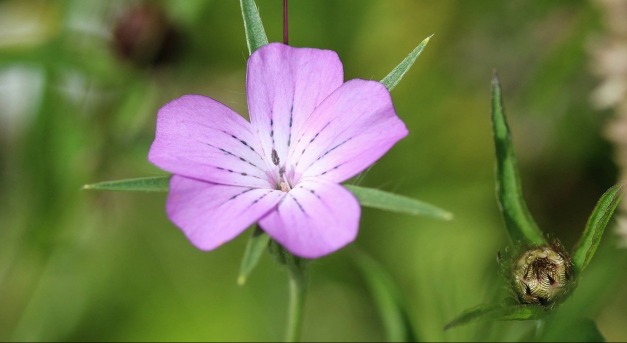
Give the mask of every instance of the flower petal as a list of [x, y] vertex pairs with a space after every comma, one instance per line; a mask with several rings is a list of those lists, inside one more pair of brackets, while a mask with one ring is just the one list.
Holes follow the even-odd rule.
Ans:
[[389, 92], [380, 82], [354, 79], [345, 83], [322, 103], [307, 120], [297, 137], [296, 142], [290, 151], [290, 161], [294, 161], [294, 170], [288, 170], [288, 175], [297, 181], [300, 177], [320, 177], [337, 182], [341, 182], [357, 174], [372, 164], [388, 151], [396, 142], [406, 136], [408, 132], [404, 124], [396, 115]]
[[261, 219], [259, 223], [263, 230], [293, 254], [306, 258], [316, 258], [333, 252], [353, 241], [357, 235], [360, 215], [360, 207], [356, 199], [350, 192], [340, 185], [320, 179], [309, 179], [301, 182], [285, 196], [276, 209]]
[[197, 95], [187, 95], [172, 101], [161, 108], [158, 113], [156, 135], [149, 153], [149, 161], [168, 172], [220, 184], [271, 188], [266, 172], [267, 168], [266, 163], [261, 156], [261, 150], [257, 138], [248, 122], [228, 107], [210, 98]]
[[279, 163], [284, 167], [289, 146], [294, 143], [294, 136], [300, 129], [304, 122], [324, 99], [343, 83], [343, 67], [335, 51], [306, 48], [295, 48], [279, 43], [271, 43], [254, 52], [248, 60], [247, 73], [247, 97], [251, 123], [256, 130], [260, 138], [266, 160], [271, 161], [272, 151], [276, 150]]
[[168, 216], [172, 222], [182, 229], [190, 241], [198, 248], [204, 250], [211, 250], [234, 238], [273, 208], [286, 193], [274, 190], [222, 185], [214, 184], [174, 175], [170, 182], [170, 189], [166, 207]]

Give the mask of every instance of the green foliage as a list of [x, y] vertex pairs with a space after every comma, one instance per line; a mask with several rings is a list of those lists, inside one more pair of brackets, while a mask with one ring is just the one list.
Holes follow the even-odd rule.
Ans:
[[433, 34], [422, 41], [414, 50], [381, 81], [386, 87], [390, 91], [396, 87], [396, 86], [411, 67], [422, 52], [428, 43]]
[[[244, 288], [235, 286], [245, 246], [253, 230], [212, 253], [197, 252], [167, 220], [163, 209], [165, 193], [123, 194], [79, 191], [82, 184], [128, 176], [161, 175], [145, 158], [153, 137], [156, 109], [180, 94], [194, 93], [215, 97], [242, 114], [247, 110], [244, 89], [245, 62], [248, 52], [239, 1], [167, 0], [154, 2], [178, 28], [183, 40], [178, 60], [164, 67], [139, 69], [118, 59], [111, 51], [113, 18], [137, 3], [125, 1], [34, 1], [0, 0], [2, 104], [0, 126], [0, 216], [4, 230], [0, 230], [0, 341], [229, 341], [280, 340], [283, 327], [282, 305], [288, 290], [281, 282], [285, 274], [270, 264], [260, 263]], [[578, 238], [596, 199], [619, 175], [611, 158], [615, 152], [601, 133], [611, 111], [596, 111], [589, 106], [592, 88], [600, 83], [586, 69], [597, 66], [590, 56], [602, 52], [590, 44], [591, 33], [602, 34], [604, 18], [596, 5], [586, 1], [524, 2], [491, 0], [488, 12], [485, 2], [338, 0], [291, 1], [290, 37], [294, 45], [335, 49], [344, 63], [347, 78], [360, 77], [380, 80], [423, 39], [435, 31], [437, 38], [394, 91], [395, 106], [411, 133], [368, 174], [368, 185], [418, 196], [454, 211], [456, 220], [446, 223], [364, 209], [358, 245], [393, 271], [420, 339], [427, 341], [515, 341], [536, 328], [535, 320], [473, 324], [445, 331], [441, 328], [465, 308], [490, 300], [504, 288], [494, 272], [494, 256], [507, 232], [494, 212], [494, 189], [489, 186], [494, 157], [486, 119], [485, 71], [498, 66], [508, 79], [501, 79], [509, 113], [519, 113], [513, 133], [523, 144], [515, 150], [528, 168], [522, 175], [526, 199], [538, 224], [542, 223], [571, 248]], [[308, 298], [303, 339], [310, 341], [355, 341], [384, 340], [374, 299], [353, 263], [350, 248], [312, 264], [313, 283]], [[596, 252], [573, 294], [551, 316], [587, 316], [596, 320], [609, 341], [627, 341], [627, 328], [622, 324], [626, 309], [627, 250], [619, 248], [611, 220]], [[567, 341], [584, 325], [570, 318], [557, 322], [543, 318], [545, 333], [528, 340]], [[269, 38], [281, 36], [280, 1], [256, 1]]]
[[586, 227], [577, 245], [574, 250], [573, 257], [573, 262], [576, 268], [579, 272], [583, 271], [587, 266], [594, 255], [601, 241], [601, 239], [607, 225], [620, 201], [622, 195], [621, 191], [622, 185], [615, 185], [606, 191], [599, 200], [588, 220]]
[[486, 305], [480, 305], [465, 311], [456, 318], [447, 324], [444, 328], [446, 330], [457, 326], [474, 322], [489, 321], [523, 320], [538, 319], [546, 315], [547, 311], [543, 307], [535, 305], [505, 304], [488, 304]]
[[391, 342], [416, 342], [418, 336], [412, 326], [408, 313], [407, 304], [393, 278], [379, 262], [362, 252], [357, 250], [352, 250], [351, 258], [354, 263], [363, 276], [374, 301], [385, 330], [386, 341]]
[[[505, 219], [506, 226], [515, 250], [523, 248], [532, 249], [547, 245], [545, 237], [537, 226], [528, 210], [522, 195], [522, 189], [517, 164], [505, 115], [501, 93], [501, 89], [497, 74], [495, 72], [492, 83], [492, 120], [497, 162], [497, 195], [502, 214]], [[564, 286], [564, 291], [555, 301], [540, 305], [516, 303], [508, 304], [488, 304], [469, 309], [445, 326], [445, 329], [472, 322], [498, 320], [528, 320], [539, 319], [557, 309], [557, 305], [571, 295], [577, 284], [577, 279], [593, 257], [600, 243], [603, 233], [621, 198], [621, 186], [615, 185], [603, 194], [589, 218], [583, 234], [574, 250], [572, 262], [577, 272], [577, 277], [567, 276], [567, 282]], [[572, 337], [587, 339], [603, 339], [593, 322], [587, 322]], [[515, 256], [510, 254], [505, 258], [499, 258], [499, 263], [510, 282], [523, 276], [513, 274], [512, 264], [520, 262], [514, 260]], [[569, 264], [570, 259], [557, 240], [552, 250]], [[523, 292], [512, 283], [513, 292]], [[533, 269], [536, 277], [540, 278], [539, 270]], [[527, 296], [532, 290], [526, 288]]]
[[451, 213], [432, 205], [407, 197], [376, 189], [352, 185], [343, 185], [347, 188], [356, 196], [362, 206], [404, 214], [425, 216], [443, 220], [450, 220], [453, 216]]
[[[445, 220], [449, 220], [453, 218], [451, 213], [432, 205], [407, 197], [375, 189], [351, 185], [345, 185], [357, 198], [362, 206], [411, 215], [420, 215]], [[92, 184], [84, 185], [82, 189], [89, 190], [122, 191], [166, 192], [167, 193], [170, 176], [167, 176], [162, 176], [139, 178], [128, 179], [112, 181], [106, 181]]]
[[95, 190], [118, 191], [149, 192], [167, 192], [169, 188], [170, 175], [160, 176], [137, 178], [111, 181], [107, 181], [91, 184], [83, 185], [83, 190]]
[[263, 252], [268, 248], [268, 244], [270, 239], [268, 235], [257, 226], [256, 225], [247, 243], [243, 258], [240, 267], [239, 275], [237, 281], [239, 285], [244, 285], [248, 277], [252, 271], [257, 265], [259, 260], [261, 257]]
[[605, 342], [606, 340], [594, 321], [588, 318], [582, 318], [563, 320], [558, 315], [553, 315], [550, 317], [541, 321], [539, 330], [537, 330], [534, 340], [542, 342]]
[[260, 17], [258, 8], [254, 0], [240, 0], [240, 6], [241, 8], [245, 31], [247, 44], [249, 50], [249, 54], [251, 54], [261, 46], [268, 44], [268, 40]]
[[528, 210], [523, 196], [520, 178], [509, 129], [507, 123], [501, 93], [501, 89], [498, 77], [495, 72], [492, 82], [492, 117], [493, 133], [497, 163], [496, 173], [498, 202], [510, 237], [513, 242], [522, 242], [534, 245], [547, 244], [546, 240]]

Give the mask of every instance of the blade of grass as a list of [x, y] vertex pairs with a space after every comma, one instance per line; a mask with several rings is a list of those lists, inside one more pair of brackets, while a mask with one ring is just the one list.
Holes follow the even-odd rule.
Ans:
[[496, 170], [497, 176], [497, 199], [510, 237], [513, 242], [521, 241], [535, 245], [547, 244], [546, 239], [536, 224], [527, 207], [522, 193], [522, 189], [517, 162], [511, 140], [510, 132], [506, 119], [498, 76], [495, 71], [492, 83], [492, 116], [493, 134], [496, 152], [497, 166]]

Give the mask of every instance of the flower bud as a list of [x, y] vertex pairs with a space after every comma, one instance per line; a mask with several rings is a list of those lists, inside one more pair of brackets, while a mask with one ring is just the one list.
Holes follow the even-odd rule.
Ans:
[[115, 52], [121, 59], [139, 66], [158, 66], [172, 61], [179, 50], [181, 41], [181, 35], [174, 25], [169, 21], [164, 10], [157, 5], [150, 2], [146, 2], [127, 9], [118, 19], [113, 30], [114, 39], [113, 43]]
[[552, 304], [557, 299], [567, 290], [570, 285], [572, 278], [572, 263], [567, 253], [557, 241], [550, 245], [537, 247], [527, 250], [514, 261], [513, 270], [513, 286], [518, 298], [521, 303], [530, 304], [540, 304], [544, 306]]

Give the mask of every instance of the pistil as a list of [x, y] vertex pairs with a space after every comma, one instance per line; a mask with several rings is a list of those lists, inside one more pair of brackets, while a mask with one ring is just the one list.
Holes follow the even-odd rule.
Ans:
[[289, 192], [292, 188], [289, 183], [285, 174], [285, 167], [281, 167], [279, 170], [279, 189], [284, 192]]

